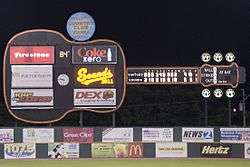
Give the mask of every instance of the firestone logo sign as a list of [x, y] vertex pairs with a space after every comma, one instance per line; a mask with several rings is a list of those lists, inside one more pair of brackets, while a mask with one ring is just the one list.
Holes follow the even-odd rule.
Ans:
[[116, 64], [117, 62], [117, 50], [116, 46], [105, 46], [100, 45], [96, 46], [73, 46], [72, 49], [72, 63], [75, 64]]
[[14, 47], [10, 47], [10, 64], [54, 64], [54, 47], [52, 46], [12, 46]]

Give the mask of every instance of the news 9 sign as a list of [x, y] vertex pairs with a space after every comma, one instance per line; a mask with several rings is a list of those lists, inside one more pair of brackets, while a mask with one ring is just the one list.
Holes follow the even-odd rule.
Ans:
[[4, 74], [3, 78], [4, 82], [4, 94], [5, 102], [9, 112], [16, 118], [20, 120], [32, 123], [48, 123], [57, 121], [61, 119], [70, 112], [77, 111], [88, 111], [102, 113], [112, 112], [118, 109], [121, 105], [124, 99], [126, 89], [125, 70], [125, 57], [122, 49], [118, 43], [110, 40], [96, 40], [85, 42], [73, 42], [68, 40], [61, 34], [55, 31], [38, 29], [39, 30], [31, 30], [22, 32], [14, 36], [8, 43], [5, 51], [3, 68]]

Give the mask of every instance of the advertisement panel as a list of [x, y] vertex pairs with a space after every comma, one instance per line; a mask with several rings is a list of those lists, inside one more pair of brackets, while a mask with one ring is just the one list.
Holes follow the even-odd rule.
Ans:
[[167, 143], [156, 143], [156, 148], [155, 146], [156, 152], [156, 157], [187, 157], [187, 143], [173, 142], [169, 142]]
[[[74, 105], [77, 106], [82, 106], [88, 108], [88, 107], [99, 106], [111, 106], [115, 107], [116, 103], [116, 89], [74, 89]], [[101, 108], [106, 108], [104, 107], [103, 107]]]
[[216, 158], [230, 158], [231, 156], [232, 150], [232, 146], [231, 144], [219, 143], [203, 143], [201, 144], [200, 145], [200, 153], [201, 157]]
[[182, 141], [185, 142], [213, 142], [214, 140], [214, 129], [212, 128], [182, 128]]
[[237, 142], [245, 143], [250, 142], [250, 128], [220, 128], [220, 142], [234, 142], [239, 143]]
[[122, 143], [92, 143], [92, 149], [91, 147], [92, 154], [92, 158], [124, 158], [128, 157], [128, 144]]
[[75, 69], [76, 78], [75, 81], [76, 86], [86, 87], [93, 86], [97, 86], [95, 87], [102, 86], [114, 86], [115, 82], [114, 79], [115, 73], [114, 66], [102, 65], [89, 65], [87, 66], [80, 66]]
[[72, 143], [72, 142], [79, 143], [91, 143], [93, 142], [94, 134], [94, 129], [92, 128], [63, 128], [63, 142]]
[[12, 75], [11, 84], [13, 88], [28, 88], [47, 87], [52, 87], [53, 79], [53, 74], [52, 65], [12, 65], [11, 67], [11, 71]]
[[250, 159], [250, 143], [246, 143], [244, 147], [245, 147], [245, 158], [246, 158]]
[[48, 156], [51, 158], [79, 158], [79, 143], [49, 143], [48, 146]]
[[162, 142], [167, 141], [173, 141], [173, 128], [142, 128], [142, 142], [155, 142], [164, 141]]
[[23, 131], [23, 142], [26, 143], [53, 143], [54, 141], [54, 129], [52, 128], [24, 128]]
[[109, 128], [105, 129], [102, 133], [102, 142], [133, 142], [133, 128]]
[[117, 62], [117, 47], [114, 45], [99, 45], [83, 46], [80, 45], [76, 46], [72, 46], [72, 63], [75, 64], [116, 64]]
[[11, 89], [11, 106], [53, 106], [53, 89]]
[[10, 64], [54, 64], [54, 46], [11, 46], [10, 49]]
[[14, 129], [0, 129], [0, 143], [13, 143], [14, 141]]
[[141, 143], [129, 143], [128, 146], [128, 157], [131, 158], [143, 158], [143, 150], [144, 152], [143, 148], [143, 144]]
[[7, 159], [23, 159], [36, 158], [36, 151], [35, 144], [21, 143], [13, 143], [11, 144], [4, 144], [4, 158]]

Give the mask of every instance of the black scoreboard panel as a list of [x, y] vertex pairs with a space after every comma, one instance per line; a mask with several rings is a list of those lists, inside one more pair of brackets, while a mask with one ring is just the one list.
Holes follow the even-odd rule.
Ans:
[[48, 30], [33, 30], [18, 34], [11, 39], [6, 47], [4, 61], [4, 91], [5, 101], [9, 111], [13, 116], [20, 120], [33, 123], [47, 123], [57, 121], [64, 117], [67, 113], [75, 111], [87, 111], [103, 113], [114, 111], [120, 107], [124, 99], [126, 89], [125, 70], [125, 58], [121, 47], [116, 43], [110, 40], [98, 40], [82, 43], [68, 41], [62, 35], [57, 32]]

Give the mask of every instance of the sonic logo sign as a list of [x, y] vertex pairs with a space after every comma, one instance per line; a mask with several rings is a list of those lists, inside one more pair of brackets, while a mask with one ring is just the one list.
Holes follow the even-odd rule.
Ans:
[[142, 143], [129, 143], [128, 148], [128, 157], [131, 158], [142, 158], [143, 156], [143, 147]]
[[72, 49], [72, 60], [73, 64], [116, 64], [117, 62], [117, 50], [116, 46], [94, 45], [92, 46], [73, 46]]
[[35, 144], [16, 143], [14, 144], [5, 144], [4, 147], [4, 158], [7, 159], [17, 159], [32, 158], [36, 158], [36, 155]]
[[77, 82], [78, 82], [82, 85], [88, 86], [89, 85], [93, 83], [97, 82], [102, 85], [107, 85], [114, 84], [113, 79], [113, 75], [114, 77], [112, 70], [107, 67], [105, 67], [104, 70], [96, 72], [90, 73], [88, 70], [88, 68], [80, 68], [77, 73]]
[[213, 142], [214, 140], [214, 135], [213, 128], [182, 128], [182, 141], [185, 142]]

